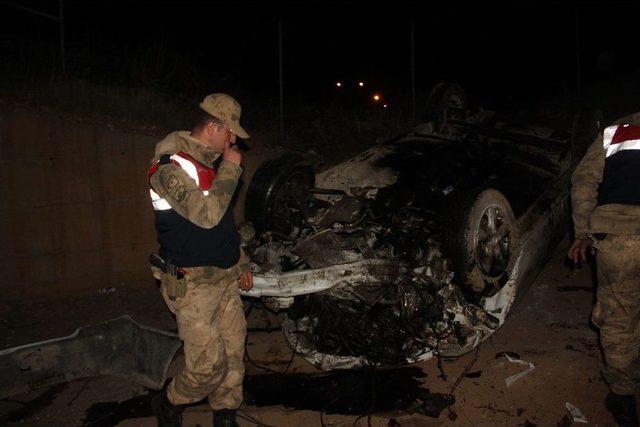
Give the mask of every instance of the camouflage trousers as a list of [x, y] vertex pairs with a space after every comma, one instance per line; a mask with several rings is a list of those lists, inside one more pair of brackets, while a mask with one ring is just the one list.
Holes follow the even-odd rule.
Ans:
[[612, 392], [619, 394], [634, 394], [640, 375], [639, 353], [640, 343], [640, 235], [607, 235], [605, 239], [593, 242], [597, 252], [597, 267], [598, 279], [597, 300], [592, 315], [592, 321], [600, 330], [600, 338], [605, 358], [605, 365], [602, 375], [609, 385]]
[[200, 280], [194, 281], [187, 280], [186, 296], [171, 300], [167, 297], [165, 286], [161, 287], [165, 302], [176, 317], [179, 335], [184, 344], [185, 367], [172, 381], [167, 390], [168, 399], [175, 405], [197, 402], [207, 397], [212, 410], [239, 408], [243, 399], [242, 383], [244, 376], [244, 366], [243, 362], [246, 331], [246, 322], [237, 282], [238, 271], [235, 267], [227, 270], [217, 270], [222, 273], [213, 278], [214, 283], [204, 283]]

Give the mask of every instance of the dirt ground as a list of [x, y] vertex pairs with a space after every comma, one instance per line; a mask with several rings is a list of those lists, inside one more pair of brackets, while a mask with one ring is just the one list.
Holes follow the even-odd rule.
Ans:
[[[242, 409], [240, 425], [297, 426], [321, 425], [342, 426], [437, 426], [441, 425], [482, 426], [506, 425], [543, 426], [571, 425], [565, 406], [567, 401], [581, 410], [589, 423], [596, 425], [615, 425], [602, 404], [608, 389], [600, 376], [601, 355], [596, 332], [588, 323], [594, 292], [589, 268], [571, 271], [564, 262], [569, 242], [565, 239], [503, 327], [483, 344], [477, 351], [454, 360], [442, 360], [443, 379], [436, 358], [416, 365], [427, 375], [419, 379], [431, 392], [450, 393], [458, 379], [462, 379], [454, 390], [455, 402], [437, 418], [416, 414], [389, 411], [358, 415], [334, 414], [328, 404], [323, 410], [304, 409], [314, 407], [291, 403], [291, 393], [312, 396], [319, 390], [279, 389], [283, 404], [264, 406], [249, 404]], [[0, 425], [59, 426], [87, 425], [154, 426], [148, 407], [149, 391], [122, 378], [100, 377], [75, 381], [0, 401]], [[43, 339], [66, 335], [82, 324], [95, 323], [127, 313], [140, 323], [175, 331], [175, 324], [154, 288], [135, 292], [116, 289], [112, 292], [54, 302], [50, 301], [7, 301], [2, 310], [2, 334], [0, 348], [7, 348]], [[251, 311], [247, 347], [252, 363], [247, 362], [247, 374], [251, 379], [260, 374], [271, 374], [280, 379], [303, 373], [313, 373], [318, 371], [300, 357], [294, 356], [277, 326], [277, 318], [260, 309]], [[211, 426], [213, 416], [205, 403], [186, 409], [184, 426]], [[536, 369], [507, 387], [505, 379], [528, 367], [507, 361], [501, 352], [514, 352], [523, 360], [534, 365]], [[172, 366], [172, 371], [179, 367], [178, 359]], [[279, 372], [288, 371], [284, 376], [263, 369]], [[278, 403], [278, 395], [271, 400]]]

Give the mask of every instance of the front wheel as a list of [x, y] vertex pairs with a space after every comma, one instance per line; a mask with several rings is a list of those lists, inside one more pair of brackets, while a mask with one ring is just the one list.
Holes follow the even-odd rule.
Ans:
[[513, 263], [513, 255], [516, 237], [515, 217], [508, 201], [497, 189], [481, 189], [467, 194], [455, 201], [450, 207], [451, 219], [445, 238], [445, 246], [453, 265], [454, 271], [459, 280], [467, 289], [480, 296], [495, 295], [506, 282]]
[[284, 151], [264, 162], [256, 171], [248, 187], [245, 202], [245, 218], [252, 222], [257, 232], [274, 231], [287, 235], [297, 226], [301, 225], [307, 214], [306, 210], [310, 195], [310, 189], [314, 187], [315, 177], [314, 169], [311, 164], [299, 154], [289, 151]]

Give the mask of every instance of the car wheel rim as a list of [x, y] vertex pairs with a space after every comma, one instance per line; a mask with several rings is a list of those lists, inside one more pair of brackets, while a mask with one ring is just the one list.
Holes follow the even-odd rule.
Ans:
[[502, 276], [507, 269], [510, 257], [510, 225], [502, 207], [495, 205], [491, 205], [485, 209], [479, 221], [474, 241], [476, 263], [483, 274], [488, 277], [495, 278]]

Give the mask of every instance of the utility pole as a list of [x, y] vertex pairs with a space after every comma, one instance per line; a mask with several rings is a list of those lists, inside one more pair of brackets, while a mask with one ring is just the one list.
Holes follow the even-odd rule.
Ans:
[[64, 19], [63, 0], [59, 0], [59, 22], [60, 44], [61, 65], [62, 75], [66, 77], [66, 66], [65, 43]]
[[64, 76], [66, 73], [65, 48], [64, 17], [63, 10], [63, 0], [59, 0], [59, 12], [57, 16], [17, 4], [7, 0], [0, 0], [0, 4], [4, 4], [11, 7], [51, 20], [59, 22], [60, 48], [60, 57], [61, 71]]
[[411, 91], [412, 113], [412, 124], [415, 124], [416, 118], [416, 99], [415, 76], [415, 48], [414, 25], [414, 21], [415, 20], [411, 19], [410, 26], [410, 33], [411, 55]]
[[280, 18], [278, 21], [278, 44], [279, 72], [279, 124], [280, 140], [282, 144], [284, 141], [284, 114], [283, 91], [283, 50], [282, 43], [283, 37], [282, 22]]
[[579, 6], [575, 4], [575, 36], [576, 58], [576, 90], [578, 95], [580, 95], [581, 89], [581, 54], [580, 31], [580, 27]]

